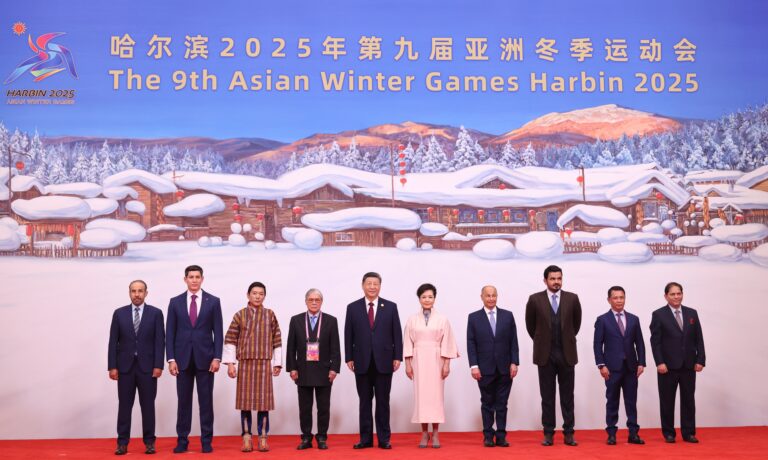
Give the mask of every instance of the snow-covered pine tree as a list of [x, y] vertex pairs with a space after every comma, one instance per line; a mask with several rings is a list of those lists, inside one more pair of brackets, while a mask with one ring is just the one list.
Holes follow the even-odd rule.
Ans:
[[532, 143], [529, 143], [525, 149], [521, 152], [520, 160], [521, 166], [537, 166], [538, 164], [536, 157], [536, 150], [532, 147]]

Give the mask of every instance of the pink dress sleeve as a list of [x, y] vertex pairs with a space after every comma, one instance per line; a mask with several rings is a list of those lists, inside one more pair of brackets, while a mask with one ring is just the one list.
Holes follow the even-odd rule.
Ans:
[[442, 317], [442, 322], [443, 336], [441, 342], [441, 357], [452, 359], [459, 357], [459, 353], [452, 330], [450, 323], [446, 317]]
[[406, 323], [406, 324], [403, 336], [404, 341], [403, 352], [403, 357], [408, 358], [413, 357], [413, 338], [411, 337], [413, 317], [410, 317]]

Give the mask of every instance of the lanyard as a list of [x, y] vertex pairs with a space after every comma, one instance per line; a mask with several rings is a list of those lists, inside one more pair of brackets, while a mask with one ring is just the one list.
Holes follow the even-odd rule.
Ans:
[[[319, 340], [322, 320], [322, 312], [319, 312], [317, 316], [318, 320], [317, 321], [317, 338], [319, 342]], [[305, 324], [306, 339], [308, 342], [310, 338], [309, 331], [309, 315], [310, 314], [306, 313]]]

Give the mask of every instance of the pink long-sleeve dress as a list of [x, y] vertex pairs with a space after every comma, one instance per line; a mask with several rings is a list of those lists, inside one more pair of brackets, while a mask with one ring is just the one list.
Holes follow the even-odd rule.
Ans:
[[412, 364], [414, 375], [414, 408], [411, 423], [444, 423], [445, 419], [444, 408], [444, 382], [441, 371], [443, 358], [453, 359], [459, 357], [458, 351], [453, 333], [448, 319], [432, 308], [428, 323], [421, 311], [409, 318], [405, 326], [404, 339], [404, 358], [412, 357]]

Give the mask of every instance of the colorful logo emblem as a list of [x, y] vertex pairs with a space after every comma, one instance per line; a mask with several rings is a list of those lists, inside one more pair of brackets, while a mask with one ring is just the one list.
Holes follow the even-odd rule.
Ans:
[[[30, 48], [35, 55], [21, 62], [9, 76], [5, 79], [4, 84], [11, 83], [27, 72], [31, 73], [36, 82], [54, 75], [66, 69], [76, 80], [78, 77], [71, 51], [67, 48], [52, 41], [55, 38], [66, 34], [62, 32], [56, 32], [54, 33], [47, 33], [40, 36], [33, 42], [32, 36], [28, 34], [28, 43]], [[14, 33], [21, 29], [21, 27], [14, 26]]]

